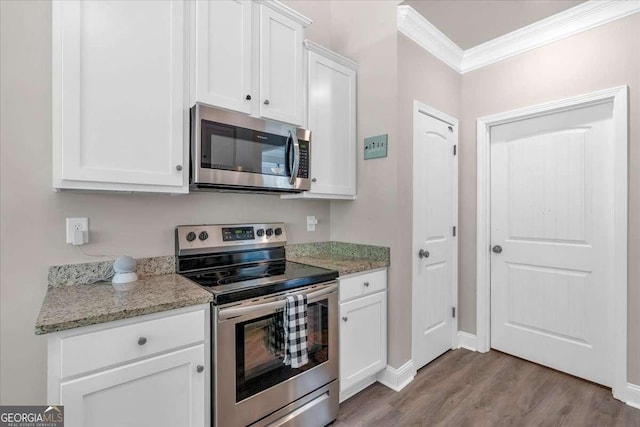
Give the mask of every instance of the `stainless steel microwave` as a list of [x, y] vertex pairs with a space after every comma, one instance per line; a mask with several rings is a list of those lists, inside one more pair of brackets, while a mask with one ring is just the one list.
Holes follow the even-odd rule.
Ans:
[[191, 144], [190, 183], [191, 189], [254, 192], [264, 193], [279, 192], [297, 193], [310, 189], [309, 177], [311, 132], [294, 126], [248, 116], [244, 114], [217, 109], [201, 104], [196, 104], [191, 110]]

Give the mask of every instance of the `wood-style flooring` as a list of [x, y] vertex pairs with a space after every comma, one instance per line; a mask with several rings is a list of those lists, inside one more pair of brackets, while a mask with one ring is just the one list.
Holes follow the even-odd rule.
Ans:
[[397, 393], [377, 383], [341, 404], [339, 415], [332, 427], [357, 426], [528, 426], [589, 426], [606, 427], [611, 426], [640, 427], [640, 409], [635, 409], [613, 398], [610, 390], [594, 384], [494, 350], [483, 354], [460, 349], [448, 352], [420, 370], [412, 382], [401, 391]]

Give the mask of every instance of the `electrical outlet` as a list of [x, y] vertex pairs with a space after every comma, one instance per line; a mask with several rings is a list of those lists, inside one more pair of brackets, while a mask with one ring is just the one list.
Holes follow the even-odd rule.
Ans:
[[307, 231], [315, 231], [318, 221], [316, 217], [314, 216], [307, 216]]
[[388, 145], [388, 134], [379, 135], [370, 137], [364, 139], [364, 158], [365, 160], [377, 158], [387, 157]]
[[[66, 218], [66, 242], [72, 244], [78, 245], [88, 243], [89, 233], [88, 218]], [[81, 243], [76, 240], [74, 241], [74, 232], [81, 232], [82, 236]]]

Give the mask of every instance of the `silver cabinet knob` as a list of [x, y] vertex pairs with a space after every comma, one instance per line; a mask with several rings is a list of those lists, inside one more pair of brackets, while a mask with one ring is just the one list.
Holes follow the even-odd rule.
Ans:
[[202, 373], [204, 370], [204, 366], [202, 365], [197, 365], [196, 369], [198, 373]]
[[431, 254], [427, 251], [423, 249], [420, 249], [418, 254], [419, 258], [423, 259], [424, 258], [428, 258], [430, 255]]
[[265, 99], [264, 102], [265, 105], [269, 105], [270, 103], [271, 102], [267, 99]]
[[497, 254], [500, 254], [502, 251], [503, 250], [501, 246], [499, 245], [495, 245], [494, 247], [493, 245], [492, 251]]
[[312, 180], [311, 181], [315, 183], [316, 181], [317, 183], [317, 179], [316, 178], [312, 178]]
[[182, 165], [176, 165], [176, 170], [178, 171], [182, 171], [183, 167]]
[[348, 317], [344, 316], [346, 317], [342, 317], [342, 319], [345, 323], [346, 322], [348, 321]]
[[147, 338], [145, 337], [139, 337], [138, 340], [138, 345], [142, 345], [141, 346], [146, 344], [147, 342]]
[[366, 287], [369, 287], [370, 283], [369, 282], [365, 282], [362, 284]]

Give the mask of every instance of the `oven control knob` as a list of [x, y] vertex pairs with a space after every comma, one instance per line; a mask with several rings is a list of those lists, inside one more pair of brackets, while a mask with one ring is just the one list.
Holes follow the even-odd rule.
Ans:
[[269, 237], [273, 235], [273, 229], [269, 228], [266, 231], [266, 235]]
[[187, 241], [191, 242], [195, 240], [196, 238], [196, 234], [193, 232], [189, 232], [186, 237]]
[[206, 240], [209, 236], [207, 232], [206, 231], [202, 231], [199, 235], [199, 239], [202, 241]]
[[260, 237], [264, 236], [265, 232], [264, 229], [258, 229], [256, 234], [257, 234], [258, 237]]
[[280, 228], [276, 228], [275, 230], [275, 234], [276, 236], [280, 236], [282, 233], [282, 229]]

